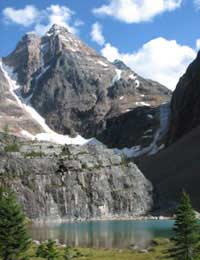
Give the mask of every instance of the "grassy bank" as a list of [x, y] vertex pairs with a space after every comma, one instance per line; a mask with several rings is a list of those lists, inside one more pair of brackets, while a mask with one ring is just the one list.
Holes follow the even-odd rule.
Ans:
[[[95, 249], [81, 248], [77, 248], [78, 252], [80, 252], [81, 256], [74, 259], [85, 260], [156, 260], [160, 259], [164, 260], [166, 259], [171, 260], [166, 256], [166, 252], [170, 244], [168, 240], [164, 239], [160, 239], [162, 240], [158, 240], [154, 241], [154, 246], [151, 247], [148, 251], [148, 252], [141, 250], [136, 251], [132, 250], [122, 249]], [[37, 249], [37, 245], [33, 245], [26, 256], [28, 255], [30, 260], [43, 260], [43, 258], [36, 257], [34, 256]], [[63, 251], [62, 247], [59, 251]]]

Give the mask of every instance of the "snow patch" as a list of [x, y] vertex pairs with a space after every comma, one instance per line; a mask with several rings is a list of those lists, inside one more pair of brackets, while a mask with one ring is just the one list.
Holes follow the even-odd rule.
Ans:
[[113, 84], [121, 79], [122, 70], [118, 69], [115, 69], [116, 74], [113, 79], [112, 81], [112, 85]]
[[148, 103], [144, 102], [140, 101], [142, 102], [136, 102], [135, 104], [138, 106], [152, 106]]
[[39, 141], [47, 141], [55, 143], [64, 145], [65, 144], [84, 145], [85, 144], [94, 144], [99, 143], [95, 138], [87, 139], [84, 138], [79, 135], [74, 138], [56, 133], [47, 125], [44, 118], [32, 107], [28, 101], [28, 99], [24, 100], [20, 95], [20, 87], [13, 76], [12, 69], [5, 66], [0, 60], [0, 67], [2, 70], [9, 84], [10, 90], [10, 91], [15, 98], [21, 108], [28, 112], [33, 119], [43, 128], [44, 132], [36, 135], [35, 136], [31, 134], [24, 130], [22, 130], [22, 135], [27, 136], [25, 137], [30, 137], [30, 139], [35, 139]]
[[[167, 104], [160, 105], [160, 127], [156, 132], [153, 140], [151, 144], [147, 147], [141, 148], [141, 146], [136, 146], [129, 148], [118, 149], [114, 149], [114, 151], [118, 154], [125, 156], [128, 158], [132, 158], [148, 154], [149, 155], [153, 155], [155, 154], [164, 148], [166, 146], [163, 144], [162, 143], [159, 147], [158, 145], [159, 141], [162, 137], [168, 130], [169, 126], [170, 112], [170, 106], [168, 102]], [[144, 134], [146, 134], [152, 132], [152, 129], [148, 129]], [[146, 137], [148, 136], [144, 136], [142, 137]]]
[[99, 60], [99, 61], [96, 62], [104, 67], [108, 67], [108, 65], [102, 61]]
[[146, 116], [151, 119], [153, 119], [153, 115], [149, 114]]
[[129, 79], [134, 80], [138, 79], [137, 78], [137, 75], [133, 74], [131, 74], [130, 76], [129, 74]]
[[135, 86], [137, 89], [140, 85], [140, 81], [139, 80], [135, 80]]

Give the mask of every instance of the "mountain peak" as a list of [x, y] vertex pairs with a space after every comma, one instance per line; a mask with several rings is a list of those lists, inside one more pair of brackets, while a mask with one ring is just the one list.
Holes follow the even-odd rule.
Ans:
[[69, 33], [68, 29], [64, 26], [56, 24], [53, 24], [52, 26], [46, 34], [47, 35], [56, 35], [64, 33], [68, 33], [69, 35]]
[[125, 70], [129, 69], [128, 65], [127, 67], [126, 64], [124, 62], [118, 59], [116, 59], [113, 63], [118, 69]]

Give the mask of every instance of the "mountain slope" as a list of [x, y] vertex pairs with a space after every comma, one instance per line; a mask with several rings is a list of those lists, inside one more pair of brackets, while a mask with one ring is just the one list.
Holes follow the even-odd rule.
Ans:
[[193, 203], [197, 210], [200, 211], [200, 193], [199, 189], [200, 177], [200, 155], [199, 151], [200, 143], [200, 53], [198, 53], [197, 57], [189, 66], [186, 72], [180, 80], [173, 94], [171, 105], [171, 118], [169, 126], [169, 131], [167, 135], [167, 148], [154, 156], [150, 157], [144, 157], [139, 160], [138, 164], [142, 172], [152, 181], [158, 196], [158, 207], [163, 211], [173, 211], [177, 204], [183, 189], [187, 191], [190, 195]]
[[42, 132], [42, 128], [23, 107], [14, 93], [14, 90], [10, 84], [9, 80], [9, 76], [5, 72], [2, 65], [2, 63], [0, 60], [0, 126], [1, 132], [4, 127], [8, 125], [11, 131], [16, 135], [21, 136], [25, 136], [30, 137], [30, 132], [34, 135], [39, 133]]
[[182, 77], [179, 82], [173, 94], [171, 105], [171, 122], [169, 136], [169, 143], [173, 143], [181, 137], [188, 133], [193, 129], [199, 125], [200, 125], [200, 75], [199, 71], [200, 67], [200, 52], [199, 52], [196, 59], [191, 63], [186, 72]]
[[157, 210], [158, 214], [162, 214], [166, 213], [173, 212], [179, 201], [183, 190], [184, 190], [190, 194], [193, 204], [196, 210], [200, 211], [200, 193], [199, 189], [200, 177], [200, 155], [199, 151], [200, 143], [200, 127], [197, 127], [176, 142], [169, 146], [168, 148], [153, 156], [143, 158], [137, 163], [140, 169], [147, 178], [153, 183], [157, 196]]
[[[65, 28], [54, 25], [46, 35], [40, 38], [32, 34], [26, 35], [17, 46], [15, 50], [7, 57], [3, 59], [4, 63], [13, 68], [13, 72], [17, 74], [18, 82], [21, 86], [21, 95], [25, 98], [29, 98], [32, 105], [46, 120], [47, 123], [51, 128], [60, 133], [75, 136], [77, 133], [86, 138], [96, 137], [101, 136], [101, 140], [105, 143], [116, 147], [118, 143], [114, 143], [106, 131], [108, 127], [116, 128], [116, 120], [111, 119], [121, 120], [122, 116], [139, 107], [156, 107], [170, 99], [171, 92], [163, 86], [153, 81], [144, 79], [119, 62], [111, 63], [83, 43], [75, 36], [68, 32]], [[138, 143], [128, 138], [126, 142], [120, 141], [124, 146], [131, 147]], [[145, 131], [149, 130], [149, 125], [147, 122], [147, 128], [137, 131], [137, 136], [142, 136]], [[150, 128], [155, 129], [153, 121]], [[149, 139], [147, 145], [151, 144]], [[130, 120], [129, 115], [126, 120]], [[153, 131], [152, 136], [156, 133]]]

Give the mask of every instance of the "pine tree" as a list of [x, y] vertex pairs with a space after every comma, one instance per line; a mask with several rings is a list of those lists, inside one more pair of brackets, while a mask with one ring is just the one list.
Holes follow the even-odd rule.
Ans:
[[25, 216], [22, 211], [21, 208], [17, 202], [13, 192], [0, 187], [0, 257], [4, 260], [16, 260], [19, 255], [25, 251], [26, 251], [30, 243], [30, 240], [26, 230], [25, 221]]
[[197, 259], [199, 251], [199, 242], [200, 238], [199, 233], [199, 227], [197, 219], [194, 210], [193, 210], [189, 196], [184, 191], [183, 193], [180, 204], [178, 208], [176, 213], [176, 217], [174, 227], [173, 229], [175, 233], [175, 235], [172, 240], [174, 242], [174, 246], [170, 251], [170, 256], [178, 260], [192, 260]]
[[56, 260], [60, 259], [60, 255], [57, 247], [55, 241], [51, 240], [48, 240], [48, 241], [41, 244], [38, 248], [36, 254], [37, 257], [41, 257], [46, 259], [49, 260]]

